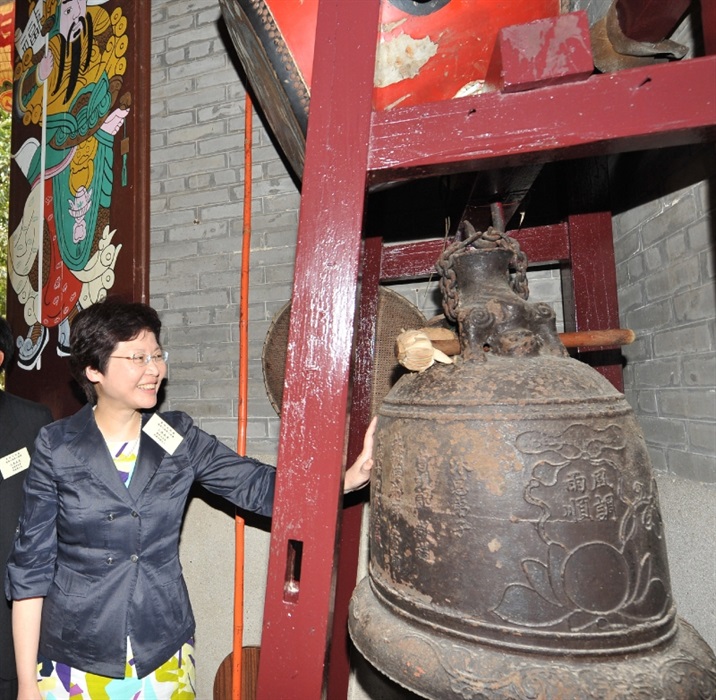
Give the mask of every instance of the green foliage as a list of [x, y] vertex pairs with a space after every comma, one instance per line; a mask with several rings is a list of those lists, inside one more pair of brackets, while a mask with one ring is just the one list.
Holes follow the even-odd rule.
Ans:
[[8, 225], [9, 190], [10, 178], [10, 161], [11, 145], [10, 141], [11, 127], [11, 115], [4, 110], [0, 108], [0, 315], [5, 315], [6, 309], [7, 277], [7, 259]]

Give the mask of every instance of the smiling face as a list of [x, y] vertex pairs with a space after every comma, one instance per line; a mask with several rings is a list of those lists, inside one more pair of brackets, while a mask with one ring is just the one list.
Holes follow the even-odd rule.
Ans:
[[156, 405], [159, 388], [166, 375], [166, 365], [163, 361], [137, 365], [130, 359], [125, 359], [137, 354], [156, 355], [161, 349], [153, 332], [144, 329], [133, 339], [118, 343], [111, 354], [105, 372], [90, 368], [85, 369], [87, 378], [94, 384], [97, 396], [97, 407], [105, 411], [120, 411], [150, 409]]

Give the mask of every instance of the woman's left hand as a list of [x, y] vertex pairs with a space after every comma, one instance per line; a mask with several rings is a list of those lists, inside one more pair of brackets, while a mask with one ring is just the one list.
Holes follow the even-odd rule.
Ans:
[[365, 434], [363, 444], [363, 449], [353, 464], [345, 473], [344, 486], [344, 493], [356, 490], [364, 486], [369, 480], [373, 462], [372, 454], [373, 452], [373, 441], [377, 420], [377, 416], [371, 420]]

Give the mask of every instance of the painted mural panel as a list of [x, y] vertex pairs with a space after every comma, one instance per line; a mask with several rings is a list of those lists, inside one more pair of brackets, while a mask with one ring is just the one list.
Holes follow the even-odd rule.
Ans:
[[68, 363], [71, 321], [78, 311], [112, 294], [139, 299], [146, 297], [148, 219], [147, 156], [144, 113], [148, 110], [147, 89], [148, 75], [141, 75], [142, 57], [148, 54], [149, 3], [113, 0], [44, 0], [29, 2], [16, 2], [10, 227], [8, 245], [8, 317], [17, 336], [17, 366], [25, 371], [15, 371], [9, 382], [16, 392], [52, 405], [57, 416], [73, 409], [78, 401], [71, 394]]

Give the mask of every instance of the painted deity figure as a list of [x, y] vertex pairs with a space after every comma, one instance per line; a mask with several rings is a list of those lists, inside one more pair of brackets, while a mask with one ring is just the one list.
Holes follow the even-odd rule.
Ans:
[[101, 6], [107, 0], [40, 0], [30, 8], [30, 17], [24, 31], [16, 30], [16, 47], [21, 59], [16, 66], [14, 108], [26, 126], [37, 125], [41, 129], [42, 139], [28, 138], [14, 156], [31, 187], [19, 226], [10, 234], [8, 270], [11, 285], [23, 307], [28, 333], [18, 338], [18, 364], [26, 370], [38, 368], [52, 328], [57, 328], [57, 354], [68, 355], [70, 320], [81, 309], [105, 297], [114, 283], [114, 269], [121, 245], [112, 243], [115, 231], [110, 229], [110, 207], [114, 183], [114, 139], [123, 126], [132, 102], [129, 93], [122, 93], [123, 77], [127, 67], [127, 20], [119, 7], [109, 13]]

